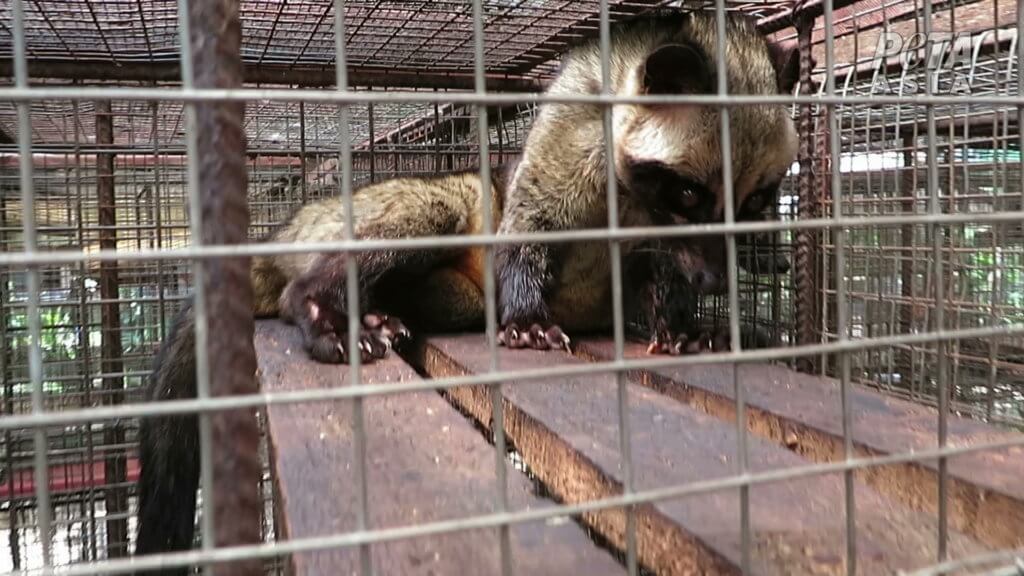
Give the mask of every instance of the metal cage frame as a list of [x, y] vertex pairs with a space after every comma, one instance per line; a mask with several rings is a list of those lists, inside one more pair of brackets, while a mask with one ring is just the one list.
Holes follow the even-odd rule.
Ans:
[[[1018, 83], [1017, 95], [957, 96], [938, 93], [929, 68], [925, 95], [851, 95], [837, 83], [834, 40], [838, 0], [804, 3], [800, 10], [820, 9], [824, 17], [826, 79], [819, 93], [771, 97], [730, 95], [723, 68], [719, 70], [716, 95], [624, 97], [611, 94], [609, 59], [610, 1], [601, 0], [598, 27], [604, 65], [602, 95], [558, 97], [525, 91], [490, 92], [484, 62], [484, 1], [472, 0], [473, 74], [464, 81], [473, 92], [350, 91], [345, 41], [345, 1], [334, 0], [334, 89], [219, 87], [198, 84], [192, 64], [188, 0], [178, 0], [180, 31], [180, 87], [31, 87], [26, 41], [24, 0], [11, 0], [14, 87], [0, 87], [0, 101], [14, 102], [17, 107], [21, 205], [31, 215], [36, 200], [30, 103], [51, 101], [124, 100], [148, 102], [155, 106], [182, 101], [188, 121], [186, 155], [192, 245], [125, 252], [109, 245], [89, 254], [73, 250], [40, 250], [34, 218], [23, 219], [24, 251], [0, 253], [0, 267], [27, 267], [29, 299], [26, 304], [30, 350], [31, 413], [0, 416], [0, 431], [34, 430], [34, 471], [40, 533], [48, 534], [54, 514], [48, 489], [47, 427], [171, 414], [201, 414], [202, 494], [218, 495], [213, 472], [232, 478], [251, 478], [252, 462], [217, 463], [211, 455], [218, 444], [213, 420], [226, 410], [239, 413], [269, 405], [346, 399], [354, 401], [360, 502], [357, 532], [265, 544], [215, 545], [232, 527], [220, 518], [232, 508], [216, 506], [215, 498], [202, 498], [203, 548], [185, 553], [87, 563], [58, 570], [44, 537], [44, 569], [9, 574], [62, 574], [129, 573], [138, 569], [185, 565], [219, 565], [335, 547], [360, 547], [364, 574], [371, 573], [369, 546], [374, 543], [479, 528], [500, 528], [503, 574], [512, 573], [508, 528], [512, 524], [615, 508], [628, 509], [626, 564], [630, 574], [638, 574], [634, 506], [725, 489], [740, 490], [744, 572], [751, 570], [750, 487], [805, 476], [842, 473], [845, 480], [847, 573], [856, 574], [854, 471], [870, 467], [932, 459], [939, 460], [939, 555], [936, 566], [922, 574], [938, 574], [974, 563], [1017, 562], [1000, 573], [1021, 574], [1021, 551], [1008, 551], [983, 558], [946, 562], [948, 489], [947, 459], [969, 453], [1024, 446], [1024, 441], [958, 446], [947, 445], [949, 343], [962, 338], [1024, 337], [1024, 324], [946, 328], [947, 291], [940, 226], [968, 223], [1012, 223], [1024, 220], [1022, 210], [983, 213], [943, 213], [939, 189], [936, 106], [987, 105], [1024, 111], [1024, 83]], [[479, 168], [484, 186], [484, 211], [489, 210], [491, 157], [487, 106], [559, 102], [603, 105], [606, 142], [611, 146], [611, 106], [618, 103], [691, 103], [720, 107], [727, 221], [721, 224], [650, 229], [623, 229], [617, 226], [615, 177], [608, 177], [608, 229], [495, 236], [487, 218], [481, 235], [440, 238], [360, 240], [349, 237], [342, 241], [309, 244], [247, 244], [237, 234], [231, 244], [204, 244], [204, 202], [199, 183], [197, 106], [255, 101], [336, 108], [342, 197], [352, 206], [353, 140], [349, 131], [352, 106], [399, 104], [429, 108], [441, 104], [476, 108]], [[358, 356], [349, 367], [352, 386], [295, 393], [261, 393], [253, 386], [225, 389], [225, 381], [211, 379], [207, 331], [209, 290], [202, 271], [223, 259], [264, 255], [314, 251], [334, 253], [447, 246], [486, 246], [486, 318], [491, 367], [489, 374], [386, 384], [362, 383]], [[804, 341], [791, 347], [749, 350], [741, 348], [739, 312], [728, 315], [732, 352], [680, 358], [625, 359], [620, 242], [631, 239], [717, 233], [728, 238], [728, 310], [739, 311], [736, 235], [744, 232], [828, 232], [833, 252], [830, 261], [838, 329], [833, 341]], [[643, 368], [817, 358], [835, 357], [842, 386], [845, 461], [756, 473], [748, 470], [744, 389], [738, 378], [734, 379], [739, 460], [733, 477], [651, 490], [637, 490], [633, 483], [626, 372]], [[195, 264], [199, 396], [195, 399], [148, 404], [133, 402], [63, 411], [45, 409], [40, 336], [40, 266], [54, 264], [137, 263], [187, 259]], [[928, 213], [862, 217], [843, 214], [844, 185], [839, 170], [831, 170], [832, 215], [785, 221], [737, 223], [731, 190], [729, 111], [736, 106], [765, 103], [810, 107], [918, 106], [926, 108]], [[495, 513], [470, 518], [385, 529], [368, 529], [362, 398], [463, 386], [488, 387], [492, 400], [499, 491], [494, 495]], [[509, 511], [507, 503], [502, 381], [603, 374], [615, 374], [618, 380], [619, 444], [626, 471], [622, 496], [531, 511]], [[574, 241], [605, 241], [610, 245], [613, 275], [615, 359], [576, 366], [522, 371], [502, 370], [497, 353], [493, 249], [501, 243]], [[934, 345], [939, 415], [937, 449], [879, 457], [858, 457], [854, 454], [849, 406], [851, 353], [864, 350]], [[850, 332], [850, 280], [847, 275], [848, 235], [860, 229], [896, 229], [909, 225], [929, 230], [935, 315], [928, 329], [917, 333], [853, 338]], [[828, 115], [829, 157], [832, 166], [840, 166], [841, 130], [835, 113]], [[724, 55], [724, 0], [713, 4], [719, 23], [719, 59]], [[349, 301], [358, 303], [355, 260], [348, 259]], [[350, 312], [350, 347], [357, 348], [359, 308]], [[923, 33], [928, 36], [931, 26], [932, 0], [924, 0]], [[1016, 28], [1024, 31], [1024, 0], [1018, 0]], [[220, 15], [226, 22], [238, 15], [225, 0]], [[253, 435], [256, 429], [243, 419], [234, 423]], [[1024, 61], [1024, 43], [1016, 43], [1016, 61]], [[1015, 146], [1024, 150], [1024, 134], [1021, 130]], [[224, 150], [225, 155], [242, 157], [242, 150]], [[221, 506], [241, 506], [247, 502], [231, 501]], [[224, 189], [240, 190], [237, 181]]]

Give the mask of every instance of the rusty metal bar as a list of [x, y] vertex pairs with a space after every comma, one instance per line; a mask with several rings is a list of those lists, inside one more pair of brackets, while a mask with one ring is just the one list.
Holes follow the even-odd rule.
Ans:
[[[206, 102], [195, 105], [195, 155], [202, 214], [201, 232], [203, 245], [246, 244], [249, 220], [246, 190], [247, 177], [245, 160], [244, 105], [230, 102]], [[261, 500], [258, 488], [261, 470], [258, 452], [259, 432], [254, 413], [248, 410], [233, 410], [211, 414], [212, 494], [204, 494], [204, 500], [211, 498], [214, 515], [212, 541], [215, 547], [254, 544], [260, 541]], [[253, 307], [249, 257], [232, 257], [205, 262], [202, 280], [206, 297], [206, 310], [217, 312], [207, 316], [210, 395], [214, 397], [256, 393]], [[193, 1], [188, 8], [194, 87], [232, 88], [241, 86], [243, 78], [240, 54], [241, 30], [237, 3], [227, 0]], [[254, 574], [262, 568], [259, 560], [249, 559], [217, 569], [219, 574]]]
[[[177, 62], [163, 62], [159, 63], [94, 60], [31, 59], [28, 63], [28, 77], [41, 79], [112, 80], [126, 82], [174, 82], [181, 80], [181, 68]], [[440, 88], [466, 90], [474, 87], [474, 76], [470, 74], [384, 69], [357, 66], [349, 70], [350, 86], [370, 86], [404, 88]], [[327, 88], [335, 86], [334, 71], [321, 65], [293, 66], [244, 64], [243, 69], [243, 82], [250, 84], [275, 84], [314, 88]], [[488, 90], [505, 91], [539, 92], [546, 86], [543, 81], [525, 76], [507, 75], [491, 75], [486, 79]], [[13, 68], [9, 60], [0, 61], [0, 76], [13, 76]]]
[[[944, 266], [942, 249], [945, 236], [945, 229], [933, 223], [928, 228], [932, 246], [932, 261], [934, 280], [935, 313], [933, 317], [934, 329], [938, 331], [946, 328], [945, 313], [945, 279], [943, 274]], [[939, 405], [937, 442], [940, 449], [947, 446], [949, 403], [946, 359], [947, 342], [936, 342], [935, 370]], [[938, 525], [938, 562], [948, 560], [949, 516], [949, 491], [948, 458], [940, 457], [938, 461], [938, 501], [937, 505]], [[938, 160], [936, 137], [935, 107], [928, 105], [926, 109], [928, 134], [927, 145], [927, 185], [929, 197], [929, 213], [938, 215], [941, 211], [937, 164]], [[924, 33], [930, 47], [933, 41], [930, 37], [932, 29], [932, 0], [924, 0]], [[927, 95], [935, 93], [934, 70], [929, 65], [925, 70]]]
[[[816, 250], [819, 234], [812, 230], [799, 230], [795, 236], [794, 245], [794, 268], [796, 331], [797, 345], [812, 344], [816, 339], [817, 284], [815, 273]], [[813, 109], [812, 104], [801, 104], [799, 108], [799, 132], [801, 137], [798, 155], [799, 167], [798, 192], [799, 214], [801, 219], [813, 218], [818, 211], [814, 197], [816, 171], [814, 163], [816, 149], [814, 128]], [[799, 36], [800, 66], [799, 90], [801, 94], [811, 95], [814, 89], [812, 78], [813, 67], [811, 38], [815, 17], [801, 13], [797, 23]], [[807, 357], [797, 361], [797, 369], [809, 373], [815, 371], [814, 358]]]
[[[102, 344], [101, 353], [101, 371], [105, 373], [122, 373], [124, 369], [120, 315], [118, 266], [116, 262], [100, 263], [100, 289], [105, 301], [101, 306]], [[109, 152], [97, 155], [96, 180], [99, 224], [103, 227], [99, 232], [99, 242], [101, 249], [117, 250], [117, 232], [116, 203], [114, 187], [114, 155]], [[127, 493], [123, 487], [116, 486], [105, 490], [107, 513], [115, 516], [106, 520], [107, 532], [108, 554], [114, 558], [127, 556], [128, 535], [126, 519], [118, 516], [128, 511]], [[97, 101], [95, 105], [96, 142], [100, 145], [110, 145], [113, 141], [111, 101]], [[106, 474], [112, 484], [123, 484], [127, 477], [127, 463], [125, 454], [120, 452], [109, 452], [105, 457]], [[118, 405], [124, 402], [125, 381], [123, 377], [109, 376], [103, 379], [104, 403], [108, 405]], [[125, 438], [123, 427], [117, 421], [107, 424], [104, 435], [106, 444], [114, 446], [123, 445]]]
[[[794, 18], [809, 18], [813, 20], [823, 15], [825, 10], [825, 3], [829, 0], [808, 0], [798, 3], [800, 5], [790, 10], [783, 11], [758, 21], [758, 29], [767, 34], [777, 32], [788, 28], [792, 23]], [[833, 10], [839, 10], [857, 4], [861, 0], [833, 0], [831, 4]]]

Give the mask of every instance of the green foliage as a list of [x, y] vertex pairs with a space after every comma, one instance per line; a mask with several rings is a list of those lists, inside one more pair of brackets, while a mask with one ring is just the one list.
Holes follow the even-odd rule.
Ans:
[[[103, 339], [101, 306], [97, 301], [99, 294], [90, 292], [84, 308], [69, 298], [58, 304], [43, 303], [39, 309], [40, 331], [39, 344], [45, 369], [43, 386], [46, 394], [72, 393], [80, 387], [79, 380], [73, 385], [54, 380], [54, 373], [60, 370], [60, 364], [82, 360], [83, 349], [87, 349], [90, 358], [100, 358]], [[118, 293], [124, 303], [118, 305], [122, 351], [124, 355], [144, 355], [160, 337], [157, 304], [152, 302], [139, 302], [149, 295], [145, 289], [138, 287], [123, 287]], [[27, 312], [24, 306], [9, 310], [6, 317], [10, 366], [28, 367], [31, 347], [31, 336], [29, 332]], [[31, 385], [15, 385], [12, 389], [14, 395], [31, 394]], [[126, 378], [126, 386], [139, 385], [141, 378]], [[26, 369], [19, 379], [28, 377]]]

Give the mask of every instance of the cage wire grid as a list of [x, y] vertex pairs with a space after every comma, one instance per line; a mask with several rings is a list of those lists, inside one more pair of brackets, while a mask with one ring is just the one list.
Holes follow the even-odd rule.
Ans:
[[[225, 93], [180, 84], [178, 6], [175, 2], [13, 2], [3, 5], [0, 55], [11, 59], [14, 82], [0, 88], [0, 126], [3, 169], [0, 220], [4, 404], [3, 435], [11, 574], [36, 566], [18, 551], [27, 545], [50, 546], [42, 565], [72, 565], [69, 574], [134, 571], [121, 559], [93, 565], [134, 531], [126, 502], [135, 418], [157, 414], [211, 412], [229, 408], [371, 396], [398, 392], [614, 372], [620, 379], [629, 368], [813, 358], [822, 373], [840, 376], [845, 391], [855, 382], [1020, 428], [1024, 367], [1021, 318], [1024, 260], [1018, 78], [1020, 12], [1013, 2], [867, 2], [836, 8], [828, 1], [811, 35], [818, 61], [818, 98], [787, 99], [795, 108], [812, 105], [820, 180], [831, 180], [832, 196], [820, 191], [809, 206], [798, 206], [796, 169], [779, 206], [780, 224], [760, 227], [728, 222], [713, 229], [726, 235], [759, 229], [778, 233], [775, 249], [791, 254], [796, 232], [812, 230], [821, 240], [813, 266], [822, 285], [815, 291], [816, 343], [781, 349], [745, 350], [728, 356], [639, 361], [622, 359], [623, 319], [616, 309], [616, 361], [555, 370], [501, 371], [493, 354], [491, 374], [384, 386], [370, 383], [310, 393], [192, 400], [149, 406], [133, 401], [168, 321], [194, 283], [191, 262], [232, 254], [266, 254], [301, 249], [344, 251], [438, 245], [438, 240], [336, 242], [314, 246], [196, 246], [189, 211], [197, 204], [187, 178], [194, 145], [186, 140], [183, 103], [229, 97], [246, 102], [251, 238], [260, 237], [282, 221], [292, 206], [383, 178], [483, 167], [517, 156], [540, 95], [515, 91], [552, 77], [554, 56], [576, 38], [606, 35], [611, 21], [669, 2], [480, 1], [466, 2], [242, 2], [243, 59], [248, 69], [300, 68], [284, 83], [267, 82], [254, 71], [257, 86]], [[868, 466], [950, 457], [1006, 445], [947, 446], [938, 438], [936, 450], [754, 473], [738, 468], [736, 477], [653, 490], [627, 490], [619, 497], [537, 511], [509, 511], [496, 493], [496, 513], [462, 520], [279, 542], [272, 546], [205, 550], [174, 560], [183, 563], [281, 555], [333, 546], [362, 546], [401, 538], [532, 521], [825, 473], [851, 474]], [[881, 86], [872, 63], [877, 36], [857, 29], [870, 19], [881, 19], [869, 30], [991, 32], [970, 55], [971, 93], [956, 94], [957, 75], [890, 65]], [[787, 345], [796, 341], [793, 281], [788, 275], [730, 276], [728, 297], [702, 303], [704, 312], [737, 332], [741, 318], [767, 327]], [[99, 66], [116, 63], [126, 76], [88, 83], [51, 78], [68, 66]], [[89, 486], [54, 495], [19, 474], [31, 467], [43, 479], [55, 461], [64, 463], [65, 483]], [[782, 2], [690, 3], [690, 8], [750, 10], [770, 22], [791, 8]], [[373, 86], [389, 67], [455, 88]], [[537, 235], [543, 240], [618, 240], [647, 233], [617, 230]], [[350, 74], [345, 91], [292, 90], [334, 78], [339, 61]], [[112, 177], [116, 225], [101, 213], [100, 187]], [[449, 247], [523, 241], [482, 236], [443, 240]], [[894, 78], [916, 80], [929, 94], [892, 94]], [[629, 426], [620, 395], [620, 444], [628, 462]], [[131, 77], [135, 63], [169, 76], [153, 82]], [[118, 297], [101, 294], [98, 281], [116, 269]], [[67, 555], [37, 535], [63, 529]], [[338, 14], [344, 14], [345, 55], [334, 45]], [[743, 535], [749, 544], [749, 498], [742, 499]], [[720, 94], [704, 102], [734, 106], [742, 99]], [[101, 173], [98, 158], [112, 156], [113, 173]], [[484, 85], [493, 82], [513, 89], [502, 96]], [[113, 355], [102, 345], [116, 338], [123, 348]], [[266, 513], [266, 538], [273, 540], [272, 514]], [[622, 100], [607, 94], [593, 100], [609, 105]], [[264, 473], [263, 490], [271, 510], [270, 482]], [[634, 541], [625, 562], [636, 571]], [[112, 139], [95, 141], [104, 122]], [[493, 292], [488, 323], [495, 325]], [[145, 22], [142, 38], [133, 22]]]

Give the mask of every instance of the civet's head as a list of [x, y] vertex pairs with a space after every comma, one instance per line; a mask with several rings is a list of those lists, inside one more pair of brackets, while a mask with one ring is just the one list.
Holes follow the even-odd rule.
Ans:
[[[724, 222], [725, 212], [720, 108], [691, 105], [651, 105], [615, 106], [615, 161], [620, 181], [646, 207], [655, 225]], [[776, 199], [780, 183], [797, 156], [798, 139], [788, 106], [760, 104], [730, 108], [731, 175], [736, 220], [759, 219]], [[718, 82], [717, 34], [715, 13], [690, 15], [668, 30], [661, 27], [639, 42], [633, 69], [625, 71], [618, 93], [632, 96], [646, 94], [661, 95], [716, 94]], [[799, 63], [795, 44], [784, 46], [770, 42], [746, 17], [728, 16], [726, 23], [726, 51], [725, 64], [728, 94], [773, 95], [791, 93], [798, 79]], [[711, 293], [724, 291], [726, 259], [724, 234], [704, 237], [683, 237], [664, 242], [671, 247], [681, 269], [698, 289]]]

